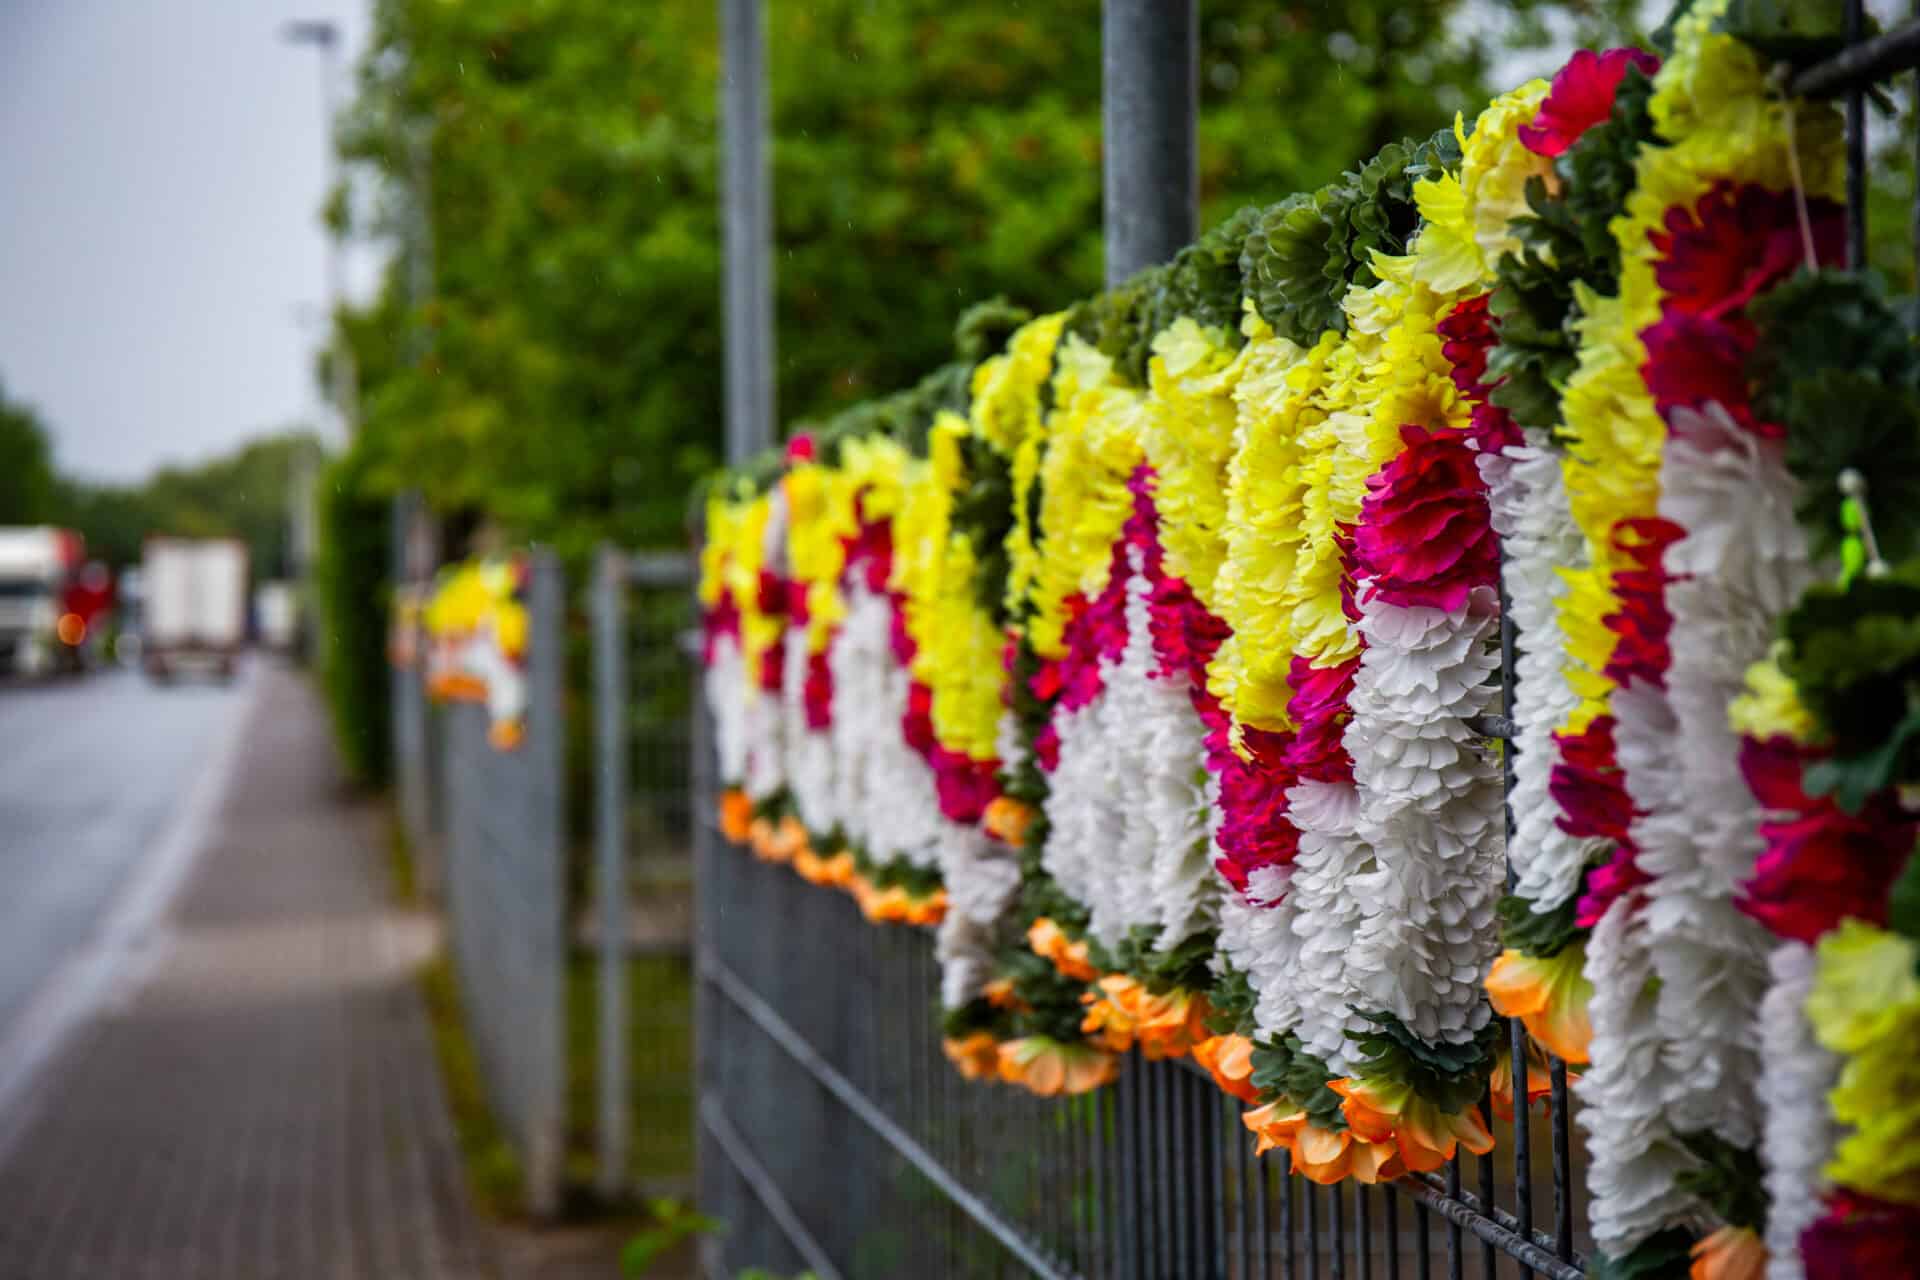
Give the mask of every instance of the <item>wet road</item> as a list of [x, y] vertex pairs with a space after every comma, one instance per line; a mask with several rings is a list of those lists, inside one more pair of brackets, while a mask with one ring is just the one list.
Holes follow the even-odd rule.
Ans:
[[0, 1042], [55, 973], [95, 945], [110, 912], [165, 843], [180, 840], [190, 794], [213, 766], [219, 745], [229, 735], [249, 693], [247, 676], [227, 685], [191, 682], [158, 687], [136, 672], [115, 670], [72, 680], [0, 685], [0, 887]]

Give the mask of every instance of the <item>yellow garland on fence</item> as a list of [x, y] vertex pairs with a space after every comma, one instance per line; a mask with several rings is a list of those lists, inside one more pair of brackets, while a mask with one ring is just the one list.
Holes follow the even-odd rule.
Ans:
[[845, 567], [845, 540], [857, 534], [854, 479], [842, 468], [804, 462], [793, 465], [780, 482], [788, 505], [787, 546], [790, 575], [805, 587], [808, 613], [807, 636], [809, 653], [824, 653], [836, 627], [843, 621], [847, 610], [839, 580]]
[[1155, 471], [1155, 501], [1168, 574], [1185, 581], [1203, 605], [1216, 610], [1215, 584], [1226, 550], [1228, 464], [1233, 451], [1236, 414], [1234, 392], [1242, 367], [1240, 357], [1227, 346], [1223, 333], [1202, 329], [1193, 319], [1182, 316], [1152, 339], [1144, 426], [1146, 454]]

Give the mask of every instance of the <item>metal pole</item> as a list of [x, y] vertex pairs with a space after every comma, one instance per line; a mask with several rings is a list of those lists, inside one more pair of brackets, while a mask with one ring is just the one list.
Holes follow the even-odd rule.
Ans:
[[525, 909], [531, 928], [525, 1005], [515, 1014], [524, 1021], [516, 1038], [527, 1068], [525, 1171], [528, 1209], [536, 1219], [549, 1220], [559, 1211], [564, 1147], [565, 1103], [565, 962], [564, 865], [565, 861], [564, 586], [560, 565], [551, 551], [534, 550], [528, 606], [530, 625], [526, 739], [522, 745], [531, 807]]
[[736, 465], [771, 445], [776, 411], [771, 179], [767, 156], [768, 106], [766, 57], [760, 0], [720, 0], [723, 58], [721, 105], [724, 147], [723, 217], [725, 226], [725, 304], [726, 338], [725, 432], [727, 461]]
[[627, 1047], [629, 1004], [626, 945], [630, 914], [626, 827], [629, 776], [625, 728], [628, 697], [625, 612], [626, 582], [624, 557], [614, 548], [603, 544], [598, 553], [593, 594], [597, 887], [599, 907], [599, 1032], [598, 1036], [599, 1148], [598, 1190], [607, 1201], [623, 1197], [626, 1192], [629, 1136]]
[[[357, 381], [351, 349], [337, 325], [345, 294], [345, 270], [342, 232], [330, 226], [327, 266], [329, 361], [329, 397], [340, 420], [343, 443], [352, 440], [357, 419]], [[314, 45], [321, 57], [321, 102], [326, 135], [329, 198], [339, 185], [341, 172], [337, 134], [340, 28], [331, 20], [289, 22], [283, 29], [283, 36], [292, 43]]]
[[1196, 238], [1198, 195], [1196, 125], [1198, 110], [1197, 0], [1104, 0], [1102, 25], [1104, 205], [1107, 286], [1113, 288], [1144, 267], [1162, 263]]

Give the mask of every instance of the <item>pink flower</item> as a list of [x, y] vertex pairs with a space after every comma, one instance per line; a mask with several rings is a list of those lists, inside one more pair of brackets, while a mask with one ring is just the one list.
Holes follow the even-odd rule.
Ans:
[[714, 607], [703, 612], [702, 619], [703, 640], [702, 653], [703, 666], [711, 666], [715, 659], [719, 639], [724, 636], [733, 637], [737, 642], [740, 632], [740, 616], [738, 608], [730, 594], [723, 592]]
[[1576, 838], [1601, 838], [1617, 841], [1625, 840], [1635, 811], [1624, 785], [1624, 775], [1618, 763], [1613, 734], [1615, 723], [1612, 716], [1599, 716], [1578, 734], [1557, 733], [1554, 740], [1560, 756], [1550, 775], [1550, 792], [1562, 815], [1557, 823], [1562, 831]]
[[1353, 779], [1353, 763], [1342, 739], [1350, 716], [1348, 703], [1362, 658], [1357, 654], [1344, 663], [1328, 667], [1316, 666], [1304, 657], [1294, 656], [1288, 679], [1295, 691], [1288, 708], [1297, 727], [1282, 753], [1287, 767], [1301, 780], [1350, 784]]
[[776, 694], [781, 692], [784, 681], [784, 655], [779, 645], [775, 645], [762, 652], [759, 661], [759, 686], [764, 692]]
[[1402, 426], [1403, 450], [1370, 478], [1354, 545], [1355, 578], [1368, 582], [1365, 597], [1404, 607], [1434, 607], [1452, 613], [1463, 609], [1473, 589], [1495, 583], [1499, 549], [1491, 527], [1484, 489], [1466, 435], [1455, 430]]
[[902, 717], [902, 736], [908, 746], [923, 757], [930, 760], [937, 746], [931, 719], [932, 691], [927, 685], [915, 680], [909, 687], [908, 705]]
[[999, 794], [997, 779], [999, 761], [977, 761], [937, 744], [929, 757], [935, 776], [936, 789], [942, 814], [949, 820], [966, 825], [977, 824], [987, 807]]
[[1285, 760], [1292, 735], [1248, 728], [1243, 731], [1247, 758], [1228, 751], [1222, 761], [1220, 799], [1222, 818], [1216, 842], [1222, 854], [1216, 863], [1217, 871], [1239, 891], [1246, 892], [1249, 873], [1258, 867], [1290, 864], [1298, 853], [1299, 833], [1287, 818], [1287, 788], [1298, 780]]
[[786, 445], [785, 458], [788, 466], [814, 461], [815, 455], [815, 445], [810, 433], [800, 432], [789, 438]]
[[1533, 122], [1518, 129], [1519, 139], [1528, 150], [1541, 156], [1556, 157], [1568, 150], [1591, 127], [1607, 120], [1611, 114], [1617, 89], [1629, 66], [1634, 66], [1650, 77], [1660, 67], [1657, 57], [1635, 48], [1614, 48], [1597, 54], [1590, 50], [1578, 50], [1554, 78]]

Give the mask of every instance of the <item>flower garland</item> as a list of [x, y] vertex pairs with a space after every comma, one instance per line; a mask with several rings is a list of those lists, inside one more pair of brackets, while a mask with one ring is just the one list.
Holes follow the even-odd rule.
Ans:
[[[1058, 1095], [1106, 1084], [1126, 1050], [1193, 1057], [1236, 1100], [1257, 1143], [1320, 1182], [1390, 1180], [1493, 1145], [1479, 1102], [1511, 1116], [1518, 1072], [1495, 1014], [1523, 1020], [1530, 1103], [1553, 1057], [1576, 1066], [1592, 1156], [1593, 1234], [1610, 1264], [1641, 1272], [1835, 1274], [1920, 1205], [1901, 1146], [1920, 1130], [1894, 1047], [1918, 1027], [1901, 891], [1917, 824], [1901, 798], [1920, 715], [1869, 661], [1907, 662], [1903, 627], [1920, 609], [1920, 411], [1920, 370], [1886, 305], [1856, 278], [1815, 271], [1837, 248], [1835, 114], [1780, 98], [1725, 0], [1700, 0], [1677, 23], [1665, 62], [1633, 49], [1584, 54], [1429, 140], [1396, 144], [1325, 189], [1233, 217], [1165, 265], [1064, 313], [963, 323], [962, 360], [902, 399], [843, 416], [712, 500], [701, 590], [729, 829], [818, 882], [849, 887], [875, 918], [938, 922], [947, 1054], [961, 1073]], [[1505, 848], [1496, 710], [1511, 721], [1513, 841]], [[1518, 655], [1509, 705], [1498, 694], [1503, 593]], [[1876, 424], [1834, 420], [1852, 402]]]
[[527, 655], [528, 619], [524, 599], [530, 565], [523, 556], [473, 559], [442, 570], [419, 616], [428, 636], [426, 691], [435, 700], [479, 702], [486, 707], [489, 719], [488, 741], [497, 751], [516, 749], [524, 737], [527, 700], [525, 668]]

